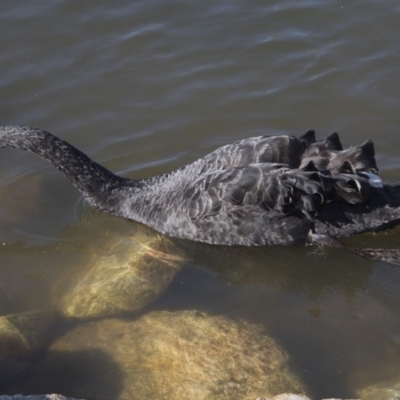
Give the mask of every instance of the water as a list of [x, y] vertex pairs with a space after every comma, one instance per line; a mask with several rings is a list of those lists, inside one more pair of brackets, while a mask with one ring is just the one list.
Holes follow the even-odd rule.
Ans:
[[[25, 124], [41, 127], [67, 140], [113, 171], [134, 178], [166, 172], [192, 161], [223, 144], [259, 134], [300, 134], [313, 127], [321, 136], [337, 130], [346, 146], [371, 138], [374, 142], [382, 176], [391, 182], [399, 181], [399, 123], [400, 4], [396, 1], [249, 1], [186, 1], [84, 2], [3, 0], [0, 5], [0, 124]], [[400, 276], [398, 268], [357, 258], [341, 250], [216, 248], [199, 244], [184, 244], [193, 259], [152, 308], [167, 309], [196, 308], [261, 323], [287, 349], [298, 372], [316, 397], [352, 397], [357, 389], [382, 380], [396, 379], [400, 364], [399, 336]], [[34, 155], [9, 149], [1, 151], [0, 166], [0, 313], [7, 314], [49, 307], [50, 293], [61, 270], [85, 262], [90, 244], [108, 230], [125, 232], [129, 224], [90, 209], [79, 194], [58, 172]], [[348, 240], [353, 245], [397, 247], [400, 234], [397, 230], [390, 234], [368, 235]], [[101, 225], [105, 230], [89, 229]]]

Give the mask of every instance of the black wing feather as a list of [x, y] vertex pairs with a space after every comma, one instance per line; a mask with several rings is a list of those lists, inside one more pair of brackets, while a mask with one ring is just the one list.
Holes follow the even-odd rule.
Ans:
[[[211, 171], [188, 188], [184, 196], [189, 202], [190, 217], [194, 220], [203, 219], [234, 207], [255, 206], [266, 211], [273, 211], [285, 215], [292, 213], [299, 213], [308, 218], [314, 217], [325, 203], [338, 199], [352, 204], [363, 202], [370, 196], [370, 186], [367, 179], [358, 173], [362, 171], [376, 172], [373, 143], [369, 141], [359, 146], [343, 150], [337, 133], [332, 134], [322, 141], [315, 142], [315, 131], [309, 131], [299, 139], [287, 136], [254, 138], [245, 140], [222, 148], [210, 155], [214, 161], [222, 157], [227, 163], [220, 162], [221, 170]], [[297, 151], [297, 156], [293, 157], [292, 151]]]

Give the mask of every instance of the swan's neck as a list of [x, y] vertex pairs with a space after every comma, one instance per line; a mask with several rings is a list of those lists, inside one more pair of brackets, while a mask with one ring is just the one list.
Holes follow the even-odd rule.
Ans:
[[36, 128], [11, 126], [12, 127], [2, 127], [0, 131], [0, 147], [9, 147], [21, 149], [37, 154], [50, 162], [67, 177], [94, 207], [107, 211], [114, 214], [118, 214], [118, 198], [117, 194], [127, 183], [130, 187], [141, 186], [139, 181], [130, 180], [119, 177], [92, 160], [83, 153], [68, 143], [60, 139], [45, 131]]

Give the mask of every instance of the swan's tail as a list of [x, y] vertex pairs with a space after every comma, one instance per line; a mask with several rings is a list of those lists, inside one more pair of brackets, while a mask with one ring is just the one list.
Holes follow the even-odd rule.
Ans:
[[334, 172], [341, 172], [345, 169], [354, 174], [362, 172], [376, 174], [378, 170], [375, 158], [374, 146], [372, 141], [368, 140], [360, 145], [351, 147], [344, 150], [340, 141], [339, 135], [335, 132], [330, 135], [323, 140], [319, 141], [315, 141], [315, 131], [309, 131], [299, 138], [305, 147], [301, 162], [300, 169], [311, 162], [320, 170], [330, 170]]
[[[263, 198], [261, 206], [268, 210], [277, 210], [284, 214], [289, 214], [298, 210], [304, 215], [312, 219], [318, 215], [322, 208], [333, 200], [339, 201], [351, 204], [357, 204], [366, 202], [369, 198], [371, 194], [371, 186], [367, 178], [360, 175], [338, 171], [325, 170], [319, 171], [311, 160], [305, 167], [298, 169], [278, 168], [280, 169], [270, 171], [267, 176]], [[263, 169], [268, 170], [268, 166]]]
[[0, 127], [0, 147], [5, 148], [10, 147], [28, 151], [36, 154], [50, 162], [68, 178], [93, 206], [111, 212], [109, 201], [105, 204], [105, 200], [109, 200], [112, 191], [122, 185], [125, 179], [117, 176], [92, 160], [82, 152], [66, 142], [45, 131], [31, 127], [8, 126], [4, 127]]

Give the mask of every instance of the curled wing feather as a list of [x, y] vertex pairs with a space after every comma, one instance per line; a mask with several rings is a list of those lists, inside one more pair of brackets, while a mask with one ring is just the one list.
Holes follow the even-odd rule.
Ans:
[[215, 215], [222, 211], [237, 207], [249, 206], [258, 207], [268, 212], [273, 211], [282, 215], [298, 212], [311, 219], [316, 215], [323, 205], [332, 200], [339, 200], [354, 204], [364, 201], [369, 196], [370, 187], [366, 179], [355, 175], [344, 173], [335, 174], [331, 171], [319, 171], [311, 164], [302, 169], [292, 169], [285, 165], [273, 163], [264, 163], [260, 164], [253, 164], [243, 167], [231, 168], [211, 173], [193, 183], [184, 193], [189, 211], [190, 217], [193, 221]]

